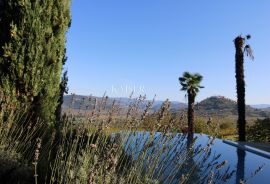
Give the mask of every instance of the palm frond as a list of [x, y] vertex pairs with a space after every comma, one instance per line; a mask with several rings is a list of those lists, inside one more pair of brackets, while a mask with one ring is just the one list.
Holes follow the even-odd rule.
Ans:
[[187, 91], [187, 93], [191, 94], [196, 96], [196, 95], [199, 91], [200, 88], [204, 88], [200, 84], [203, 78], [203, 76], [198, 73], [193, 74], [188, 72], [184, 72], [182, 77], [179, 77], [179, 81], [182, 87], [181, 90], [183, 91]]
[[196, 80], [201, 82], [203, 78], [203, 76], [199, 74], [194, 75], [196, 76]]
[[192, 77], [192, 74], [188, 72], [184, 72], [183, 75], [183, 77], [188, 79]]
[[187, 79], [183, 77], [179, 77], [179, 81], [181, 82], [185, 82], [186, 80]]
[[180, 83], [182, 86], [183, 87], [187, 88], [188, 86], [188, 84], [184, 83]]
[[187, 88], [185, 87], [183, 87], [179, 90], [183, 91], [187, 91]]
[[251, 45], [246, 45], [244, 49], [244, 51], [248, 57], [249, 57], [253, 60], [254, 60], [253, 51], [251, 47], [249, 46]]

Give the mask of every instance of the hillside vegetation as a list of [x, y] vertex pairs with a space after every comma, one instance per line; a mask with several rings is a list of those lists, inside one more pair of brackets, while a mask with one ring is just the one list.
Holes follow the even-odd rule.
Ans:
[[[222, 96], [212, 96], [202, 101], [198, 104], [197, 105], [197, 113], [200, 115], [206, 115], [206, 114], [210, 116], [221, 116], [225, 117], [230, 116], [237, 116], [237, 103], [234, 101], [230, 99], [226, 98]], [[270, 115], [270, 113], [265, 111], [264, 109], [260, 109], [252, 108], [251, 106], [247, 105], [246, 108], [246, 113], [247, 117], [259, 118], [264, 117], [269, 117]]]
[[[237, 103], [230, 99], [226, 98], [222, 96], [213, 96], [203, 100], [195, 105], [195, 112], [197, 116], [204, 117], [231, 117], [233, 118], [237, 116]], [[64, 98], [63, 108], [66, 110], [69, 109], [73, 110], [75, 112], [79, 110], [84, 110], [89, 111], [94, 108], [95, 104], [100, 104], [102, 101], [102, 97], [87, 96], [79, 95], [65, 95]], [[259, 109], [253, 108], [247, 104], [246, 109], [248, 118], [265, 118], [270, 117], [270, 110], [266, 109]], [[117, 106], [122, 109], [127, 109], [130, 103], [134, 102], [137, 99], [123, 98], [108, 98], [106, 104], [106, 109], [109, 109], [112, 105], [115, 100]], [[180, 114], [186, 112], [187, 104], [179, 102], [174, 101], [170, 103], [170, 112], [174, 114]], [[163, 102], [161, 101], [155, 101], [151, 109], [152, 112], [156, 112], [161, 106]], [[139, 107], [141, 110], [145, 108], [149, 100], [145, 100], [145, 101], [141, 103]]]

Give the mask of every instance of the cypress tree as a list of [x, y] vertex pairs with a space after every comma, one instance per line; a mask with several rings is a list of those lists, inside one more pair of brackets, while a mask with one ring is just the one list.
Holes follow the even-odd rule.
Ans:
[[32, 117], [39, 118], [48, 124], [53, 123], [60, 93], [60, 84], [62, 68], [64, 61], [66, 39], [65, 34], [70, 24], [70, 0], [0, 0], [0, 87], [2, 91], [5, 91], [8, 82], [10, 90], [9, 91], [11, 96], [16, 99], [19, 104], [23, 104], [32, 113]]

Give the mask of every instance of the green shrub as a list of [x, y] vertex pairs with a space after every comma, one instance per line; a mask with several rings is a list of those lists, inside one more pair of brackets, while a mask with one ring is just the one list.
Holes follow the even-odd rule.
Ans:
[[248, 140], [258, 142], [270, 142], [270, 118], [267, 118], [263, 119], [257, 119], [255, 122], [255, 124], [249, 127], [248, 126], [247, 135]]
[[219, 132], [219, 128], [218, 123], [214, 120], [210, 121], [205, 118], [198, 118], [196, 119], [195, 120], [195, 132], [198, 133], [202, 133], [214, 136], [217, 136]]
[[224, 130], [225, 129], [229, 129], [234, 128], [233, 124], [228, 122], [227, 122], [220, 124], [220, 127], [219, 125], [220, 129]]

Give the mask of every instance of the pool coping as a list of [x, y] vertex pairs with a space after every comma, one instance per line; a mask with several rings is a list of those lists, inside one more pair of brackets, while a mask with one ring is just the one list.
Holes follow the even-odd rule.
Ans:
[[240, 142], [235, 142], [228, 140], [223, 140], [223, 142], [227, 144], [241, 149], [252, 153], [256, 154], [265, 158], [270, 159], [270, 153], [267, 152], [253, 147], [247, 145], [243, 145], [245, 144]]

